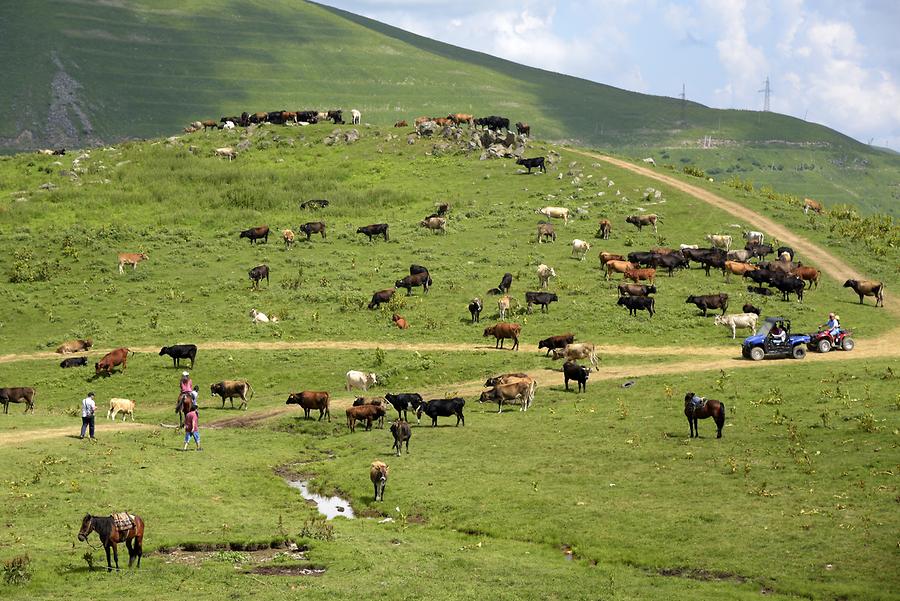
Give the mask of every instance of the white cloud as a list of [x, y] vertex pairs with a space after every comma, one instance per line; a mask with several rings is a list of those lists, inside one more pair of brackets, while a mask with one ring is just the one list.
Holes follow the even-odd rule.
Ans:
[[[748, 13], [746, 0], [703, 0], [707, 11], [715, 16], [717, 28], [719, 32], [716, 44], [719, 61], [727, 73], [728, 85], [717, 90], [716, 94], [720, 100], [752, 106], [757, 106], [758, 88], [768, 74], [769, 66], [763, 51], [751, 43], [748, 32]], [[727, 93], [729, 98], [723, 97]]]

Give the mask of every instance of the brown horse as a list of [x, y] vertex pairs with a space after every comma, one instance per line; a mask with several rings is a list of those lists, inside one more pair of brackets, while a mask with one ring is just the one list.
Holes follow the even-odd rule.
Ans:
[[[179, 418], [179, 427], [184, 427], [184, 418], [191, 409], [193, 404], [193, 398], [189, 392], [181, 392], [176, 403], [175, 412]], [[193, 390], [198, 391], [199, 387], [195, 386]]]
[[131, 567], [135, 558], [137, 558], [137, 567], [139, 568], [143, 550], [142, 545], [144, 530], [144, 521], [138, 516], [132, 516], [133, 526], [127, 530], [117, 530], [113, 516], [100, 517], [87, 514], [83, 519], [81, 528], [77, 539], [85, 543], [89, 534], [93, 531], [97, 532], [106, 552], [108, 571], [112, 570], [110, 559], [110, 547], [112, 549], [117, 571], [119, 568], [117, 550], [117, 543], [124, 542], [129, 552], [129, 567]]
[[721, 438], [725, 420], [726, 408], [723, 402], [713, 399], [705, 399], [698, 405], [693, 402], [694, 392], [688, 392], [685, 396], [684, 413], [688, 420], [690, 429], [690, 437], [699, 437], [698, 420], [712, 417], [717, 425], [717, 438]]

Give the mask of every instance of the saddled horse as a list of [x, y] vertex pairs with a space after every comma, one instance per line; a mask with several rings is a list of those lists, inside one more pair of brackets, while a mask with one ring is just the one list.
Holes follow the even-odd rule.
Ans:
[[117, 543], [124, 542], [129, 552], [129, 568], [137, 558], [137, 567], [139, 568], [143, 550], [142, 545], [144, 530], [144, 523], [141, 517], [136, 515], [130, 516], [133, 522], [130, 528], [123, 530], [118, 529], [113, 516], [101, 517], [87, 514], [83, 519], [81, 528], [78, 535], [78, 540], [86, 543], [88, 535], [92, 532], [97, 532], [106, 552], [108, 571], [112, 570], [110, 559], [110, 549], [112, 549], [117, 571], [119, 568], [117, 550]]
[[688, 392], [685, 396], [684, 413], [688, 420], [690, 429], [690, 437], [699, 437], [698, 420], [712, 417], [717, 425], [717, 438], [721, 438], [725, 420], [726, 408], [724, 403], [714, 399], [702, 399], [701, 404], [696, 404], [692, 401], [696, 395], [692, 392]]
[[179, 418], [179, 427], [183, 427], [185, 417], [192, 407], [193, 403], [193, 396], [188, 392], [181, 392], [175, 405], [175, 412]]

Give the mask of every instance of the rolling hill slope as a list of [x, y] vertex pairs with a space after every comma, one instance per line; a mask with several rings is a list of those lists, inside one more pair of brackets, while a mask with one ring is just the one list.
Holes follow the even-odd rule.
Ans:
[[[833, 202], [850, 202], [868, 210], [896, 212], [900, 193], [900, 157], [867, 147], [833, 130], [779, 114], [713, 109], [694, 103], [640, 94], [529, 67], [437, 42], [347, 12], [297, 0], [235, 2], [148, 0], [50, 0], [46, 2], [0, 5], [0, 35], [9, 42], [0, 52], [6, 66], [0, 100], [11, 116], [0, 123], [0, 148], [20, 150], [46, 146], [80, 146], [173, 133], [189, 121], [252, 110], [340, 107], [361, 109], [367, 122], [386, 123], [423, 114], [443, 115], [450, 111], [501, 114], [529, 122], [540, 137], [660, 157], [670, 148], [701, 168], [728, 171], [747, 150], [776, 154], [777, 160], [747, 160], [753, 178]], [[698, 140], [710, 134], [719, 142], [714, 152], [698, 150]]]

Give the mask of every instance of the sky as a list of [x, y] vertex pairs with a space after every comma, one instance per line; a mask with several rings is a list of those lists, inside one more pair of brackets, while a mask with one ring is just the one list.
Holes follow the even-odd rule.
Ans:
[[762, 110], [764, 81], [770, 78], [771, 110], [829, 126], [863, 142], [900, 149], [900, 0], [489, 0], [323, 0], [325, 4], [357, 13], [434, 39], [541, 68], [654, 95], [679, 96], [684, 85], [687, 98], [711, 107]]

